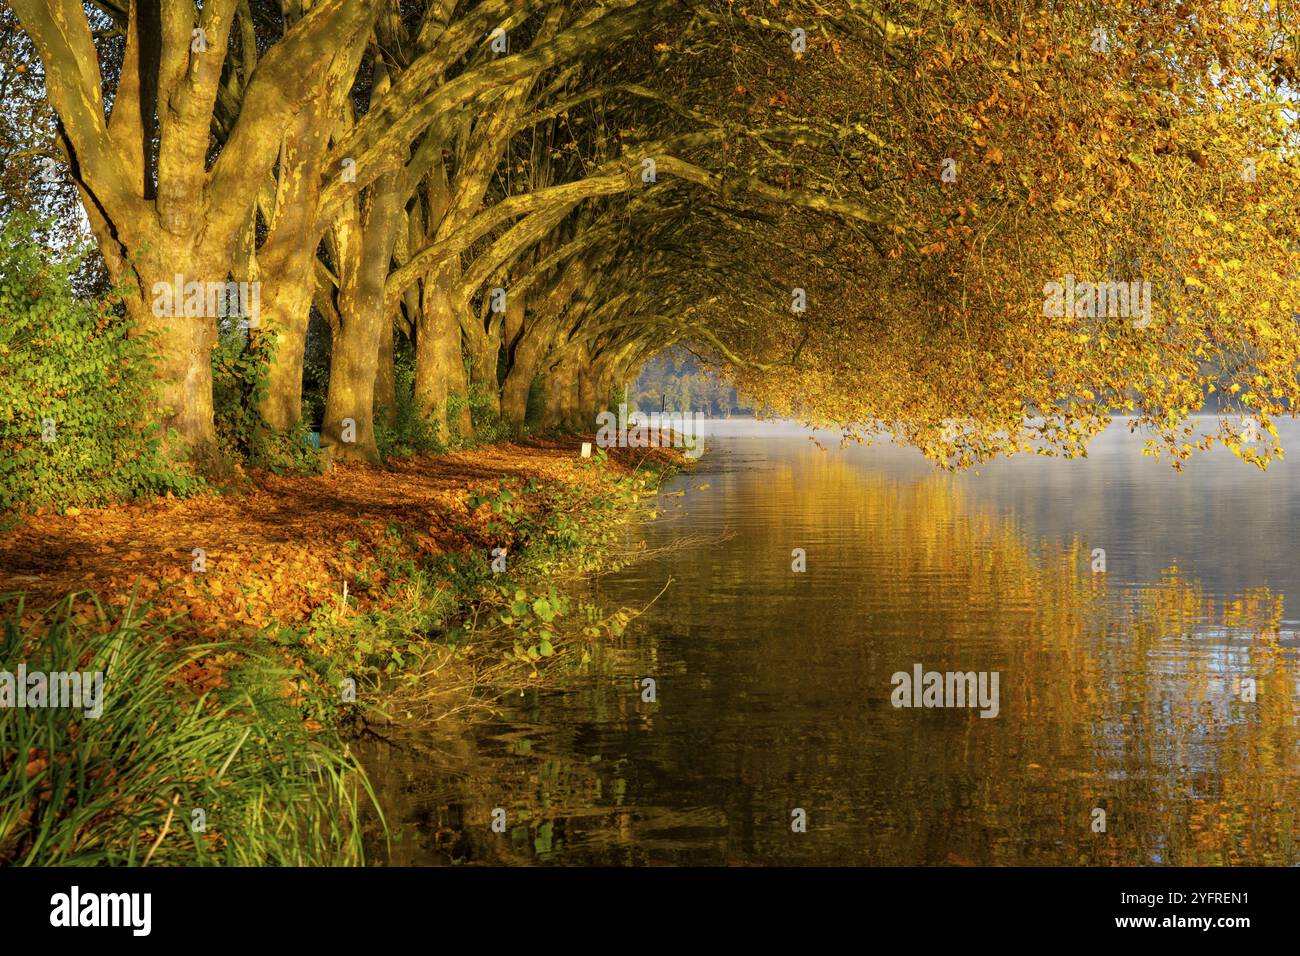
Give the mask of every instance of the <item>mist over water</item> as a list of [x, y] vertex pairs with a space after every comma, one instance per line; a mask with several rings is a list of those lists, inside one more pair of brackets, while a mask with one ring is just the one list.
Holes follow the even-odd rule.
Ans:
[[[364, 755], [391, 821], [404, 827], [394, 843], [392, 863], [1001, 864], [1296, 864], [1298, 835], [1296, 616], [1286, 603], [1300, 592], [1293, 547], [1299, 522], [1293, 465], [1283, 460], [1264, 473], [1219, 450], [1193, 459], [1182, 474], [1140, 455], [1142, 439], [1118, 422], [1094, 443], [1086, 460], [1017, 457], [954, 476], [940, 472], [913, 451], [888, 445], [839, 449], [835, 434], [819, 436], [824, 451], [799, 426], [731, 420], [707, 423], [705, 457], [663, 489], [663, 515], [634, 529], [652, 556], [592, 583], [590, 595], [606, 607], [651, 605], [621, 640], [595, 645], [593, 662], [562, 675], [556, 687], [506, 699], [493, 720], [432, 728], [420, 748], [372, 748]], [[972, 708], [898, 708], [891, 703], [891, 674], [924, 670], [999, 674], [998, 716], [985, 720]], [[493, 807], [507, 808], [509, 832], [493, 834], [487, 825]], [[1285, 445], [1300, 448], [1300, 427], [1280, 427]], [[807, 833], [791, 831], [795, 809], [806, 811]], [[644, 678], [655, 680], [656, 702], [641, 700]], [[791, 571], [795, 548], [806, 553], [806, 572]], [[1098, 548], [1105, 550], [1105, 573], [1093, 573]]]

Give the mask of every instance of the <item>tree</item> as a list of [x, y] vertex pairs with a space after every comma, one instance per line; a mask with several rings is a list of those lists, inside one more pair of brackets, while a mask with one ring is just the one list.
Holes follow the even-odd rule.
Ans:
[[[238, 236], [246, 228], [256, 195], [277, 156], [281, 130], [295, 111], [327, 85], [347, 82], [354, 51], [364, 43], [377, 10], [376, 0], [323, 0], [292, 25], [239, 83], [225, 67], [239, 0], [211, 0], [200, 10], [189, 0], [132, 0], [122, 5], [102, 3], [126, 38], [107, 113], [99, 54], [80, 0], [15, 0], [13, 7], [43, 61], [49, 99], [59, 117], [59, 137], [114, 284], [129, 288], [123, 304], [139, 328], [149, 331], [157, 345], [161, 418], [179, 436], [182, 449], [200, 459], [212, 453], [214, 441], [210, 354], [215, 336], [215, 317], [197, 301], [156, 309], [159, 291], [180, 275], [185, 283], [224, 283], [230, 274]], [[223, 113], [233, 117], [219, 154], [211, 156], [211, 130]]]

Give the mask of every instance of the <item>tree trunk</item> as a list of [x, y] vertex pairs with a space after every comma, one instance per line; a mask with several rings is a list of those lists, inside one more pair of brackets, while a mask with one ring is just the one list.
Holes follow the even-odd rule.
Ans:
[[502, 411], [508, 421], [518, 429], [525, 425], [531, 386], [538, 372], [547, 345], [546, 336], [537, 331], [535, 327], [526, 328], [515, 348], [512, 362], [502, 388]]
[[589, 427], [594, 429], [594, 416], [590, 425], [584, 421], [579, 408], [578, 383], [578, 366], [576, 362], [571, 361], [562, 363], [559, 370], [564, 379], [564, 386], [561, 392], [561, 408], [563, 424], [571, 431], [584, 431]]
[[402, 195], [393, 173], [379, 178], [366, 200], [359, 228], [351, 225], [343, 227], [353, 235], [339, 246], [348, 250], [340, 270], [339, 310], [341, 327], [333, 339], [329, 386], [321, 442], [338, 459], [362, 459], [377, 464], [380, 459], [374, 433], [374, 398], [382, 328], [391, 321], [384, 308], [384, 285], [388, 272]]
[[501, 414], [501, 394], [498, 370], [500, 347], [500, 335], [488, 333], [477, 346], [477, 353], [472, 356], [472, 376], [471, 383], [482, 396], [482, 400], [490, 413]]
[[546, 374], [544, 382], [544, 404], [541, 425], [546, 430], [558, 429], [567, 426], [566, 411], [573, 403], [572, 393], [574, 384], [566, 371], [566, 360], [562, 358], [553, 365]]
[[[265, 396], [258, 405], [263, 423], [274, 431], [285, 432], [297, 425], [301, 416], [303, 370], [307, 332], [316, 280], [315, 272], [321, 180], [318, 172], [327, 151], [329, 139], [325, 119], [336, 108], [331, 92], [324, 88], [287, 128], [280, 156], [275, 201], [268, 215], [267, 233], [263, 246], [249, 256], [256, 264], [256, 278], [261, 280], [260, 334], [270, 353]], [[250, 246], [256, 235], [249, 235]]]
[[325, 415], [320, 441], [337, 459], [362, 459], [376, 464], [379, 460], [373, 425], [373, 394], [377, 355], [378, 330], [375, 323], [359, 319], [344, 324], [334, 338]]
[[583, 422], [582, 430], [595, 429], [595, 421], [598, 408], [598, 391], [594, 371], [588, 363], [578, 366], [576, 373], [577, 381], [577, 409], [579, 420]]
[[560, 358], [553, 364], [546, 378], [545, 391], [546, 398], [542, 426], [549, 429], [560, 428], [579, 431], [583, 426], [578, 407], [577, 382], [577, 350], [571, 347], [562, 352]]
[[[456, 269], [454, 265], [446, 265], [425, 280], [416, 333], [415, 401], [418, 414], [434, 426], [437, 436], [444, 441], [449, 440], [448, 398], [453, 394], [467, 398], [467, 384], [462, 356], [461, 331], [454, 297]], [[462, 437], [468, 437], [470, 430], [469, 408], [465, 400], [454, 423]]]
[[379, 349], [375, 382], [374, 401], [376, 421], [390, 428], [395, 427], [397, 420], [397, 405], [394, 360], [394, 320], [390, 317], [381, 322]]
[[[134, 274], [113, 276], [119, 286], [130, 281], [135, 287], [123, 303], [129, 318], [133, 319], [138, 333], [147, 334], [154, 347], [155, 411], [163, 430], [165, 448], [175, 456], [188, 459], [200, 472], [217, 465], [220, 456], [216, 439], [213, 402], [212, 351], [216, 344], [216, 318], [208, 313], [206, 295], [201, 315], [186, 316], [184, 282], [224, 282], [225, 274], [199, 264], [183, 244], [160, 232], [154, 234], [151, 254], [136, 261]], [[178, 273], [182, 278], [182, 295], [175, 295], [173, 287]]]
[[596, 413], [609, 410], [612, 396], [617, 383], [617, 376], [613, 367], [606, 363], [598, 369], [595, 378], [597, 394]]
[[[195, 250], [188, 236], [178, 236], [159, 228], [154, 216], [143, 216], [121, 228], [104, 217], [94, 203], [90, 193], [78, 186], [91, 227], [102, 251], [113, 287], [124, 290], [123, 307], [137, 334], [148, 335], [154, 351], [152, 377], [156, 383], [152, 412], [162, 428], [163, 446], [169, 456], [188, 461], [200, 472], [222, 467], [215, 431], [212, 386], [212, 351], [217, 342], [216, 317], [210, 313], [206, 294], [199, 315], [186, 316], [186, 284], [226, 283], [229, 268], [212, 266], [213, 255]], [[128, 257], [130, 249], [146, 250]]]
[[[265, 176], [273, 169], [283, 130], [306, 101], [324, 87], [347, 89], [379, 8], [378, 4], [322, 0], [265, 52], [238, 95], [231, 114], [239, 117], [225, 133], [219, 155], [212, 157], [213, 105], [221, 88], [236, 0], [215, 0], [200, 5], [205, 45], [202, 56], [193, 56], [191, 30], [196, 12], [193, 4], [135, 2], [117, 5], [127, 17], [117, 84], [103, 82], [85, 6], [77, 0], [16, 0], [11, 4], [43, 63], [45, 86], [86, 212], [116, 286], [138, 284], [124, 305], [141, 332], [155, 332], [158, 419], [168, 434], [167, 446], [202, 466], [217, 453], [213, 416], [211, 349], [215, 341], [215, 318], [207, 308], [203, 316], [154, 314], [155, 283], [224, 282], [231, 271], [236, 236], [246, 224]], [[113, 108], [106, 123], [102, 105], [111, 90]]]
[[259, 411], [265, 425], [275, 431], [285, 432], [295, 427], [301, 418], [304, 356], [313, 290], [312, 259], [315, 253], [314, 249], [306, 249], [304, 255], [294, 257], [295, 267], [282, 272], [277, 269], [271, 281], [262, 283], [260, 328], [252, 333], [264, 341], [270, 353], [266, 392], [259, 404]]
[[216, 322], [208, 317], [156, 316], [146, 307], [137, 327], [151, 335], [156, 351], [154, 374], [157, 380], [156, 407], [165, 435], [164, 446], [172, 453], [186, 457], [200, 471], [210, 469], [219, 457], [215, 433], [213, 399], [212, 351], [216, 343]]

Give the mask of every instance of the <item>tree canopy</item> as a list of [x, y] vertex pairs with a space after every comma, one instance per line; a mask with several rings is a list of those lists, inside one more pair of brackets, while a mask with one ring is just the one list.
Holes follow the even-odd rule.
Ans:
[[[257, 404], [262, 428], [283, 434], [299, 427], [311, 321], [330, 331], [322, 442], [339, 456], [377, 459], [376, 428], [392, 417], [402, 387], [432, 430], [473, 428], [463, 395], [518, 427], [540, 382], [544, 425], [593, 428], [596, 410], [652, 356], [681, 345], [731, 380], [754, 406], [842, 429], [850, 440], [886, 433], [951, 466], [1024, 450], [1078, 455], [1116, 413], [1133, 415], [1175, 465], [1216, 439], [1260, 465], [1281, 454], [1272, 420], [1296, 407], [1297, 320], [1296, 42], [1287, 5], [1237, 0], [1013, 0], [550, 0], [12, 0], [2, 34], [6, 201], [40, 205], [21, 173], [51, 159], [76, 192], [127, 314], [156, 349], [157, 413], [175, 448], [202, 463], [215, 449], [211, 353], [224, 317], [207, 308], [158, 309], [159, 284], [255, 283], [260, 291], [248, 338], [267, 371]], [[1210, 402], [1222, 413], [1218, 435], [1198, 436], [1188, 418]], [[413, 379], [396, 383], [394, 352], [413, 351]]]

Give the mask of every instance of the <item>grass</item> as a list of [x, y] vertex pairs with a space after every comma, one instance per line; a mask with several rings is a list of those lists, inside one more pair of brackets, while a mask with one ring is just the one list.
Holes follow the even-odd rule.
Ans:
[[270, 658], [233, 645], [178, 646], [171, 638], [175, 623], [146, 622], [132, 604], [112, 621], [100, 605], [97, 618], [78, 620], [71, 597], [21, 624], [25, 610], [21, 597], [5, 601], [0, 668], [14, 674], [20, 661], [31, 671], [103, 672], [103, 715], [87, 718], [81, 708], [0, 708], [0, 865], [340, 865], [361, 863], [359, 816], [362, 802], [373, 797], [364, 776], [333, 732], [310, 733], [284, 687], [289, 674]]

